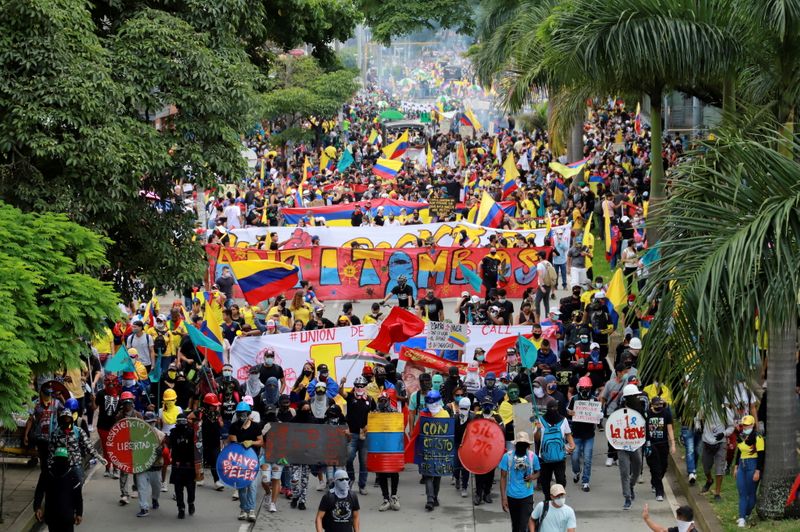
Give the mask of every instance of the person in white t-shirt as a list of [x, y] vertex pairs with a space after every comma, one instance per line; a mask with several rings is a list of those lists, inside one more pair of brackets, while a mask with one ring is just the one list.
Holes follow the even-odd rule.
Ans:
[[[531, 515], [531, 521], [537, 526], [529, 528], [538, 532], [576, 532], [576, 518], [574, 510], [566, 504], [566, 494], [564, 486], [560, 484], [553, 484], [550, 488], [550, 500], [541, 502], [536, 505]], [[546, 511], [544, 505], [547, 504]]]
[[236, 203], [232, 203], [225, 207], [223, 211], [223, 215], [226, 219], [226, 227], [229, 229], [239, 228], [242, 227], [241, 217], [242, 213], [240, 208]]

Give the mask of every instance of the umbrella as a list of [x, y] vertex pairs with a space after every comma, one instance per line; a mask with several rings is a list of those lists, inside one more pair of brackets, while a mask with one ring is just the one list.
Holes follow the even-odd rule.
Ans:
[[406, 117], [401, 112], [396, 109], [388, 109], [380, 113], [379, 117], [383, 120], [401, 120]]
[[380, 365], [387, 365], [388, 361], [383, 357], [379, 355], [363, 351], [362, 352], [348, 353], [340, 357], [340, 360], [345, 361], [360, 361], [367, 362]]

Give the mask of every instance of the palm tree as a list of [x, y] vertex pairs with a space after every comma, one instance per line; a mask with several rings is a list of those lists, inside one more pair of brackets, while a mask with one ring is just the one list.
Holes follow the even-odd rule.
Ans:
[[766, 466], [759, 496], [758, 513], [768, 517], [782, 517], [787, 492], [799, 469], [796, 448], [799, 418], [795, 374], [800, 290], [800, 163], [783, 155], [799, 148], [782, 137], [781, 126], [764, 111], [716, 132], [716, 140], [705, 142], [674, 168], [674, 187], [653, 221], [661, 227], [660, 257], [653, 265], [645, 292], [660, 295], [659, 309], [645, 340], [643, 366], [644, 375], [656, 375], [664, 382], [681, 383], [689, 375], [686, 398], [689, 408], [719, 408], [729, 401], [736, 382], [743, 377], [753, 380], [758, 366], [756, 321], [769, 333], [768, 368], [769, 398], [767, 408]]

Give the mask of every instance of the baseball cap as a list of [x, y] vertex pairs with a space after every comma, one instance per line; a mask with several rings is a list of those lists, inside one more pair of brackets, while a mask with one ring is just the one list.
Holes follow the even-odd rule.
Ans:
[[566, 494], [564, 486], [560, 484], [553, 484], [550, 488], [550, 495], [551, 497], [555, 497]]

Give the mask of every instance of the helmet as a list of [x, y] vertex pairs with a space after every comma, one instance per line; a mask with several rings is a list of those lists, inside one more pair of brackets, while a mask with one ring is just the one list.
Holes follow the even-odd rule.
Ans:
[[580, 378], [578, 382], [578, 388], [585, 387], [591, 388], [592, 386], [592, 382], [590, 377], [586, 376]]
[[403, 283], [407, 282], [407, 276], [405, 275], [400, 275], [398, 278], [398, 282]]
[[363, 387], [367, 385], [367, 383], [366, 379], [362, 376], [359, 376], [355, 378], [354, 382], [354, 386], [357, 387]]
[[70, 411], [74, 412], [78, 411], [79, 407], [79, 405], [78, 401], [74, 398], [69, 398], [65, 403], [65, 408], [69, 409]]
[[237, 404], [235, 412], [236, 411], [237, 413], [242, 412], [247, 412], [247, 413], [251, 412], [251, 406], [245, 402], [243, 401], [242, 401]]
[[755, 424], [755, 418], [751, 415], [745, 415], [741, 420], [741, 424], [744, 425], [750, 426]]
[[633, 338], [630, 340], [629, 347], [631, 349], [635, 349], [639, 350], [642, 349], [642, 341], [638, 338]]
[[628, 384], [623, 387], [623, 397], [638, 395], [640, 392], [638, 388], [635, 384]]
[[437, 402], [441, 400], [441, 395], [438, 391], [432, 390], [428, 392], [427, 393], [425, 397], [425, 403], [427, 404], [431, 404]]
[[217, 397], [214, 393], [208, 393], [204, 395], [203, 403], [210, 406], [220, 406], [221, 403], [219, 401]]
[[133, 401], [135, 398], [132, 392], [126, 391], [121, 394], [120, 398], [123, 402], [124, 401], [128, 400]]
[[65, 447], [59, 447], [54, 451], [53, 456], [55, 458], [68, 458], [69, 456], [68, 449]]
[[370, 376], [374, 375], [374, 372], [372, 367], [368, 366], [364, 366], [362, 370], [362, 375], [367, 376], [369, 375]]
[[59, 417], [67, 417], [72, 418], [72, 412], [70, 409], [66, 408], [65, 408], [59, 413]]
[[172, 389], [168, 389], [166, 390], [165, 390], [162, 397], [164, 401], [173, 401], [177, 400], [177, 396], [176, 392]]

